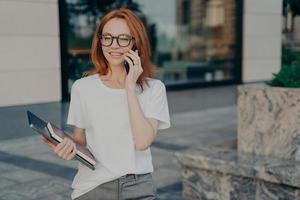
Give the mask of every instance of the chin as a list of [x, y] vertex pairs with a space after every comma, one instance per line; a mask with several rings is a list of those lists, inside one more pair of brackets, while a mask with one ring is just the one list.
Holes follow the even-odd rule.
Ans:
[[109, 63], [111, 66], [119, 66], [124, 64], [124, 61], [122, 60], [110, 60]]

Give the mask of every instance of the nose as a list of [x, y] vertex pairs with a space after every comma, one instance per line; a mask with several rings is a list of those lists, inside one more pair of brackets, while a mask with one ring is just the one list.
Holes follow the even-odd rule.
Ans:
[[113, 40], [111, 46], [113, 48], [118, 48], [119, 46], [117, 42], [117, 38], [113, 38]]

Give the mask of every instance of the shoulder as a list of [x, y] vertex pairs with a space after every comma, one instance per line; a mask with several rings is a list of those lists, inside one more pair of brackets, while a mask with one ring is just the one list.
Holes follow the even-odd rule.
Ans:
[[84, 90], [90, 87], [92, 83], [93, 84], [94, 84], [94, 80], [97, 78], [97, 74], [93, 74], [95, 75], [92, 75], [80, 78], [81, 79], [78, 79], [73, 83], [71, 91], [72, 90], [80, 90], [78, 91]]
[[162, 93], [166, 92], [166, 88], [164, 84], [161, 80], [152, 78], [146, 78], [148, 84], [147, 88], [150, 93], [153, 94], [158, 93]]
[[165, 85], [164, 84], [161, 80], [152, 78], [148, 78], [147, 76], [146, 80], [148, 84], [150, 89], [156, 89], [160, 88], [165, 89]]

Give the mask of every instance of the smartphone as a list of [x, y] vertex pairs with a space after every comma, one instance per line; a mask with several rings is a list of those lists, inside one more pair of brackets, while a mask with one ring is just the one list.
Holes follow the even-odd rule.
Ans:
[[[129, 72], [129, 68], [130, 68], [128, 63], [125, 59], [124, 64], [124, 65], [127, 75]], [[133, 45], [132, 50], [135, 51], [136, 49], [135, 45], [134, 47]]]

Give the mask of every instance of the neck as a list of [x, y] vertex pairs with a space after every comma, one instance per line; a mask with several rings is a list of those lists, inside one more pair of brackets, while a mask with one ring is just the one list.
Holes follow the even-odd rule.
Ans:
[[124, 83], [126, 78], [126, 71], [124, 67], [122, 66], [110, 66], [110, 70], [109, 70], [107, 75], [106, 76], [109, 80], [114, 81], [121, 83]]

